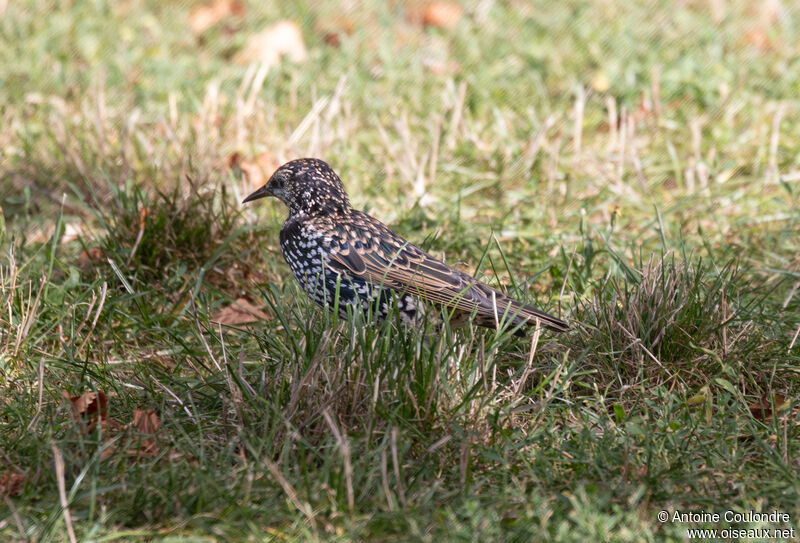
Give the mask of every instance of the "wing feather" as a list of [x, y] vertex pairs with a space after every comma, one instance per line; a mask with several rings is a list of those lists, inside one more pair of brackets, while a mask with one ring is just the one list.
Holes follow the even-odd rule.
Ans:
[[563, 321], [528, 305], [518, 302], [472, 277], [449, 266], [399, 237], [381, 223], [365, 214], [360, 214], [359, 220], [371, 222], [368, 227], [379, 233], [380, 243], [365, 244], [352, 238], [353, 229], [339, 229], [340, 238], [337, 250], [331, 252], [329, 265], [342, 271], [434, 303], [469, 313], [475, 312], [482, 322], [493, 321], [506, 315], [511, 316], [515, 325], [525, 321], [534, 324], [537, 319], [545, 326], [554, 330], [563, 331], [569, 328]]

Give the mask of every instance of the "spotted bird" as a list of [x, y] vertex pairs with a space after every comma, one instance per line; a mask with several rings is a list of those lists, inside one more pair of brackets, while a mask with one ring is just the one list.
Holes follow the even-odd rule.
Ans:
[[267, 183], [244, 199], [244, 203], [268, 196], [276, 197], [288, 207], [289, 214], [280, 232], [280, 248], [294, 276], [310, 298], [323, 307], [338, 305], [340, 314], [346, 316], [348, 306], [357, 307], [382, 321], [390, 313], [390, 300], [394, 299], [403, 322], [413, 323], [421, 313], [424, 301], [451, 309], [455, 323], [461, 324], [471, 318], [477, 325], [493, 328], [503, 321], [512, 325], [540, 325], [555, 331], [566, 331], [569, 327], [564, 321], [511, 298], [465, 273], [452, 268], [399, 236], [378, 220], [352, 207], [342, 181], [326, 162], [312, 157], [289, 161], [275, 171]]

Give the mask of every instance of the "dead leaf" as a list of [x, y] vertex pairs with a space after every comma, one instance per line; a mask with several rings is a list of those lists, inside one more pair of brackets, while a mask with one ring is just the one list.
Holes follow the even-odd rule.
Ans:
[[406, 13], [407, 20], [414, 22], [420, 22], [425, 26], [430, 26], [447, 29], [455, 27], [463, 16], [463, 8], [456, 2], [443, 0], [430, 2], [421, 7], [417, 6], [409, 7]]
[[150, 456], [155, 455], [158, 451], [157, 443], [155, 437], [143, 437], [146, 436], [156, 436], [161, 427], [160, 419], [154, 410], [149, 409], [147, 410], [134, 410], [133, 415], [133, 428], [140, 434], [137, 448], [127, 451], [131, 454], [139, 456]]
[[22, 492], [24, 486], [25, 478], [23, 474], [11, 469], [6, 469], [0, 476], [0, 496], [4, 496], [8, 497], [19, 496]]
[[346, 35], [349, 36], [354, 32], [355, 25], [352, 19], [345, 15], [336, 16], [325, 18], [319, 21], [315, 27], [316, 32], [322, 35], [325, 42], [329, 45], [336, 47], [340, 45], [342, 36]]
[[215, 0], [210, 3], [194, 7], [189, 14], [189, 24], [192, 30], [196, 34], [200, 34], [217, 24], [224, 19], [232, 15], [239, 16], [243, 16], [245, 11], [243, 2], [232, 0]]
[[766, 395], [757, 401], [748, 406], [749, 409], [753, 417], [759, 421], [766, 422], [772, 418], [774, 411], [779, 411], [788, 407], [789, 403], [785, 397], [776, 393], [771, 399]]
[[118, 443], [113, 443], [106, 446], [102, 451], [100, 455], [100, 460], [101, 462], [106, 460], [112, 456], [117, 452], [117, 447]]
[[753, 46], [762, 51], [769, 51], [774, 50], [775, 46], [769, 36], [767, 29], [761, 27], [757, 27], [747, 31], [744, 35], [744, 41], [748, 44]]
[[308, 55], [300, 27], [292, 21], [284, 20], [273, 25], [261, 32], [250, 36], [244, 48], [235, 55], [235, 62], [242, 64], [254, 62], [261, 62], [269, 66], [277, 65], [284, 55], [294, 62], [303, 62]]
[[227, 163], [227, 168], [234, 168], [239, 167], [240, 163], [242, 159], [240, 152], [235, 152], [228, 156]]
[[276, 159], [268, 150], [251, 159], [243, 159], [237, 152], [229, 157], [229, 167], [238, 167], [247, 177], [251, 185], [254, 189], [259, 188], [265, 184], [273, 172], [277, 169], [279, 165]]
[[76, 422], [85, 422], [87, 432], [91, 432], [99, 421], [102, 426], [107, 421], [108, 413], [107, 405], [108, 403], [106, 395], [102, 392], [93, 392], [87, 393], [77, 396], [71, 396], [65, 391], [61, 391], [65, 398], [69, 400], [73, 417]]
[[98, 247], [90, 247], [85, 250], [81, 251], [78, 258], [80, 263], [85, 264], [91, 262], [99, 262], [103, 261], [103, 252], [102, 248]]
[[219, 311], [215, 316], [211, 318], [211, 322], [217, 322], [224, 325], [237, 325], [255, 322], [271, 318], [258, 308], [254, 306], [245, 298], [238, 298], [237, 300]]
[[133, 425], [137, 431], [143, 434], [156, 434], [161, 427], [160, 420], [156, 412], [151, 409], [146, 410], [134, 410], [133, 415]]
[[744, 42], [764, 52], [770, 51], [775, 49], [776, 45], [772, 38], [778, 37], [772, 30], [778, 22], [784, 19], [788, 16], [786, 9], [780, 0], [762, 0], [764, 1], [748, 3], [748, 20], [752, 22], [752, 26], [742, 37]]

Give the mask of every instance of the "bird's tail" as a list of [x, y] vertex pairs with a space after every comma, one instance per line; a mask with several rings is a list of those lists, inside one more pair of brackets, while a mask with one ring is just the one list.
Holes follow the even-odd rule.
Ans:
[[535, 308], [535, 307], [512, 300], [509, 309], [509, 314], [516, 315], [514, 322], [516, 325], [523, 321], [532, 326], [537, 326], [537, 323], [542, 326], [556, 332], [565, 332], [569, 330], [569, 325], [564, 321], [556, 317]]
[[502, 320], [510, 320], [514, 326], [522, 324], [529, 326], [541, 326], [557, 332], [565, 332], [569, 330], [569, 326], [565, 321], [531, 306], [518, 301], [481, 282], [472, 285], [472, 292], [480, 298], [478, 315], [481, 325], [494, 328]]

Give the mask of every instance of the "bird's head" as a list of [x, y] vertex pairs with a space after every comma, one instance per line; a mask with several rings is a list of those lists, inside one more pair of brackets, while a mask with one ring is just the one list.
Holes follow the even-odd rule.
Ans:
[[244, 199], [243, 203], [269, 196], [277, 198], [289, 207], [290, 216], [298, 214], [315, 215], [338, 213], [346, 211], [350, 206], [347, 194], [339, 177], [326, 162], [315, 158], [303, 158], [290, 161], [276, 170], [270, 178], [267, 184], [257, 190]]

